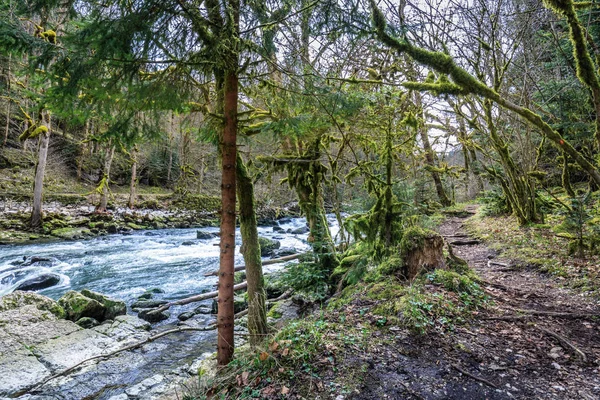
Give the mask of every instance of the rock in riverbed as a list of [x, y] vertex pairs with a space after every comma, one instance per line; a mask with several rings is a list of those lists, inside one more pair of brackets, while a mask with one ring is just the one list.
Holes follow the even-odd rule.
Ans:
[[100, 322], [107, 320], [113, 320], [117, 316], [126, 314], [126, 306], [124, 302], [112, 299], [101, 294], [93, 292], [84, 288], [80, 293], [73, 291], [68, 292], [57, 301], [65, 310], [67, 314], [67, 319], [77, 322], [80, 318], [87, 317], [95, 319]]
[[47, 288], [55, 285], [60, 282], [60, 276], [53, 274], [44, 274], [27, 280], [21, 283], [15, 290], [24, 291], [35, 291]]

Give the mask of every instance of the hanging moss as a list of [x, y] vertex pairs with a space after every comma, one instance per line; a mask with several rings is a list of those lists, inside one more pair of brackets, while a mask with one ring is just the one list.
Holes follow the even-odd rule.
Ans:
[[52, 30], [47, 30], [45, 31], [40, 33], [40, 37], [49, 42], [49, 43], [56, 44], [56, 32]]

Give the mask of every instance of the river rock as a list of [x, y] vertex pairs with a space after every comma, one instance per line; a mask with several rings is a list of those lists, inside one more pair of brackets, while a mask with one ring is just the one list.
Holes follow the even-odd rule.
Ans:
[[194, 314], [210, 314], [212, 313], [212, 309], [209, 307], [204, 306], [200, 306], [198, 307], [197, 307], [193, 310]]
[[269, 311], [267, 315], [269, 322], [275, 323], [276, 327], [282, 327], [286, 321], [299, 317], [299, 306], [294, 303], [291, 299], [288, 299], [277, 302]]
[[272, 232], [279, 233], [284, 233], [285, 231], [285, 229], [284, 229], [279, 226], [273, 226], [272, 230], [274, 231]]
[[72, 321], [76, 321], [84, 317], [89, 317], [100, 321], [104, 320], [104, 316], [106, 309], [101, 303], [80, 293], [70, 290], [57, 301], [65, 309], [68, 319]]
[[177, 318], [181, 321], [185, 321], [193, 317], [196, 314], [193, 312], [186, 312], [179, 314]]
[[62, 306], [55, 301], [47, 297], [33, 293], [18, 291], [0, 297], [0, 312], [15, 309], [29, 305], [34, 306], [39, 310], [49, 312], [58, 318], [65, 318], [66, 314]]
[[280, 243], [279, 241], [263, 237], [258, 238], [261, 250], [261, 255], [262, 257], [271, 256], [275, 250], [279, 248], [281, 244]]
[[278, 258], [295, 254], [298, 252], [296, 248], [290, 247], [284, 247], [274, 251], [273, 254], [272, 258]]
[[147, 289], [146, 292], [157, 294], [164, 293], [166, 292], [163, 289], [159, 288], [149, 288], [151, 289]]
[[89, 329], [94, 327], [100, 325], [100, 322], [93, 318], [87, 317], [83, 317], [76, 321], [76, 324], [81, 327], [85, 329]]
[[166, 311], [156, 312], [156, 309], [147, 308], [149, 309], [141, 309], [138, 314], [138, 317], [142, 319], [151, 323], [159, 322], [168, 319], [170, 316], [170, 312]]
[[131, 305], [131, 308], [135, 310], [135, 309], [152, 308], [156, 308], [168, 303], [168, 301], [164, 300], [160, 300], [150, 299], [148, 300], [139, 300], [135, 302]]
[[136, 298], [139, 300], [148, 300], [153, 298], [153, 293], [150, 292], [146, 292]]
[[122, 301], [110, 298], [110, 297], [86, 289], [81, 290], [81, 294], [87, 297], [95, 300], [102, 304], [105, 308], [104, 317], [99, 321], [108, 320], [114, 320], [116, 316], [126, 314], [126, 304]]
[[190, 246], [195, 244], [195, 242], [191, 241], [185, 241], [180, 244], [183, 246]]
[[305, 234], [309, 232], [309, 230], [308, 226], [304, 226], [291, 230], [291, 232], [289, 233], [296, 234]]
[[197, 231], [197, 239], [205, 240], [214, 238], [220, 236], [216, 233], [209, 232], [203, 231]]
[[47, 288], [55, 285], [60, 282], [60, 276], [53, 274], [44, 274], [27, 280], [18, 285], [15, 290], [26, 291], [35, 291]]
[[66, 240], [75, 240], [90, 236], [92, 232], [88, 229], [84, 228], [78, 228], [66, 227], [64, 228], [55, 229], [51, 231], [51, 235]]
[[111, 223], [106, 226], [106, 229], [109, 234], [114, 234], [118, 233], [118, 227], [115, 223]]
[[56, 260], [55, 258], [48, 257], [32, 256], [28, 258], [24, 257], [23, 262], [18, 264], [21, 266], [30, 266], [35, 264], [37, 265], [50, 267]]
[[[238, 313], [246, 309], [247, 309], [248, 305], [244, 297], [240, 296], [235, 296], [234, 299], [234, 313]], [[217, 314], [218, 312], [218, 304], [216, 300], [213, 300], [212, 305], [212, 310], [211, 310], [213, 314]]]

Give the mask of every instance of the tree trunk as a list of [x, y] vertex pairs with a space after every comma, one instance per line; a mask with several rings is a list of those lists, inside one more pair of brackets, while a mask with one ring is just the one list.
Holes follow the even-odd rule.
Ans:
[[[222, 181], [221, 190], [222, 204], [221, 221], [220, 264], [218, 309], [217, 320], [218, 331], [217, 356], [218, 365], [226, 365], [232, 360], [234, 348], [234, 293], [233, 289], [234, 279], [235, 233], [236, 211], [236, 157], [238, 78], [236, 69], [225, 70], [224, 89], [224, 127], [220, 145], [222, 157]], [[237, 65], [237, 54], [236, 62], [229, 65]]]
[[134, 209], [135, 206], [136, 192], [137, 166], [137, 151], [135, 148], [132, 152], [132, 163], [131, 172], [130, 191], [129, 202], [128, 204], [130, 209]]
[[42, 122], [48, 129], [48, 130], [40, 134], [38, 140], [38, 160], [36, 165], [36, 169], [34, 181], [34, 185], [33, 202], [31, 218], [31, 228], [35, 230], [40, 229], [42, 225], [42, 208], [43, 188], [43, 184], [47, 159], [51, 127], [51, 122], [49, 112], [42, 112]]
[[261, 251], [259, 243], [255, 210], [254, 186], [241, 157], [238, 153], [236, 166], [237, 174], [237, 190], [239, 198], [239, 215], [242, 240], [241, 252], [244, 258], [246, 275], [248, 284], [248, 326], [251, 346], [259, 345], [264, 339], [267, 332], [265, 303], [266, 299], [261, 258]]
[[[6, 146], [8, 139], [10, 127], [11, 100], [10, 102], [10, 99], [7, 103], [6, 121], [4, 138], [3, 145]], [[10, 66], [12, 58], [12, 54], [9, 54], [7, 70], [7, 85], [6, 92], [10, 94], [11, 77]]]
[[77, 177], [78, 181], [82, 181], [82, 176], [83, 160], [84, 160], [87, 147], [87, 140], [89, 132], [89, 120], [86, 120], [85, 125], [84, 132], [84, 136], [80, 149], [80, 153], [77, 159]]
[[167, 181], [170, 185], [171, 181], [171, 178], [173, 158], [173, 152], [172, 148], [173, 134], [174, 130], [173, 129], [173, 122], [174, 120], [173, 113], [171, 110], [170, 129], [170, 130], [168, 134], [168, 146], [169, 158], [167, 172]]
[[102, 188], [101, 186], [102, 191], [101, 196], [100, 203], [95, 212], [106, 212], [107, 210], [109, 189], [110, 171], [115, 150], [115, 145], [111, 146], [110, 143], [107, 147], [107, 152], [105, 156], [105, 160], [103, 172], [103, 177], [101, 182]]

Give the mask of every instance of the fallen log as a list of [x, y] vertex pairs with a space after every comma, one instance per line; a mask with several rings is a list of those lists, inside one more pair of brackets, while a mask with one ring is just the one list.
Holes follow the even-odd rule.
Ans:
[[[298, 253], [292, 255], [286, 256], [279, 258], [268, 260], [266, 260], [262, 262], [262, 266], [270, 265], [297, 259], [302, 255], [305, 253]], [[219, 272], [220, 271], [214, 271], [204, 275], [205, 277], [214, 276], [218, 276]], [[240, 265], [242, 266], [236, 266], [234, 269], [235, 272], [237, 272], [245, 270], [245, 265]]]
[[[171, 307], [177, 305], [183, 305], [196, 302], [203, 301], [209, 299], [214, 298], [218, 296], [218, 291], [209, 292], [193, 296], [168, 303], [152, 311], [148, 312], [148, 314], [157, 314], [167, 310]], [[247, 288], [247, 281], [234, 285], [233, 290], [235, 291]]]

